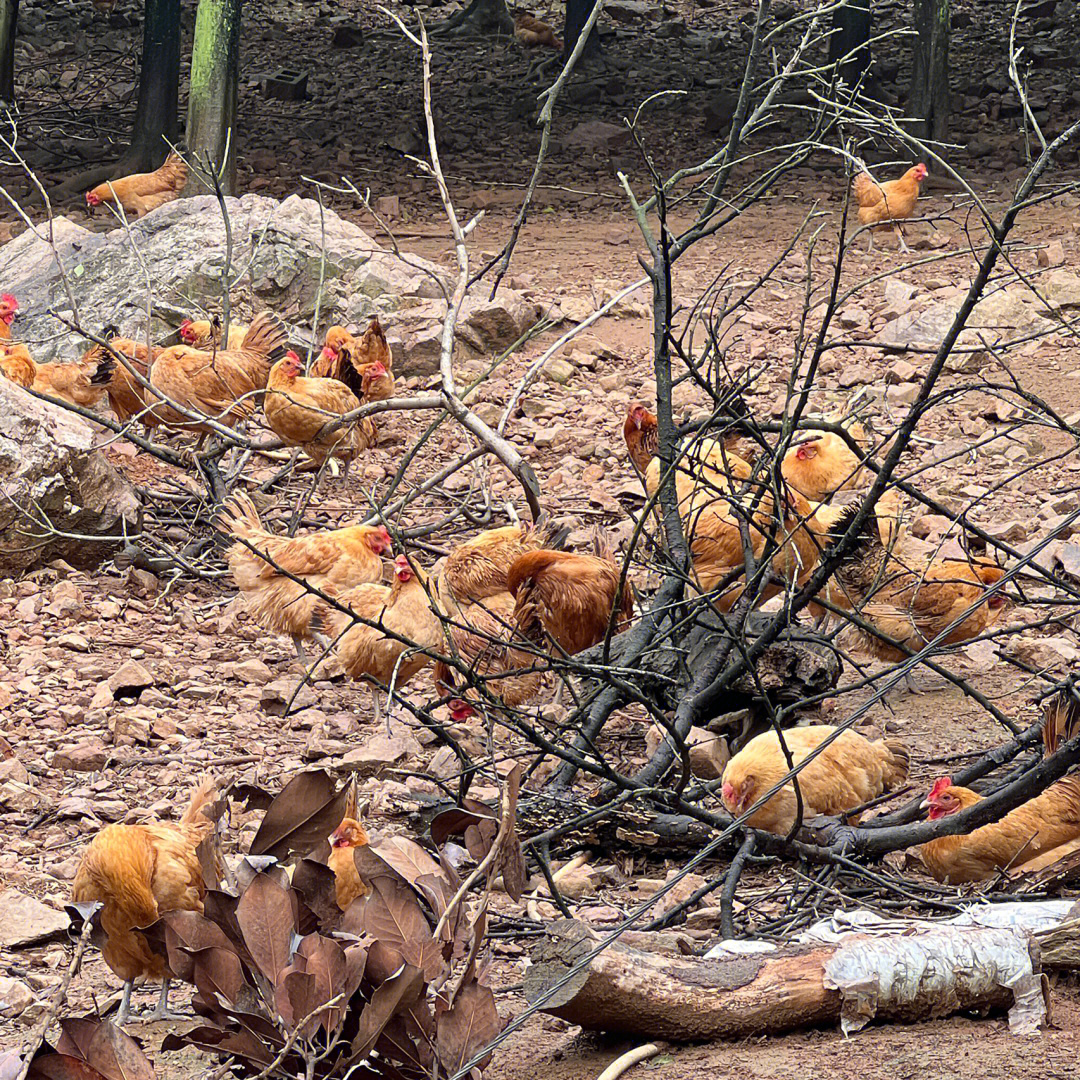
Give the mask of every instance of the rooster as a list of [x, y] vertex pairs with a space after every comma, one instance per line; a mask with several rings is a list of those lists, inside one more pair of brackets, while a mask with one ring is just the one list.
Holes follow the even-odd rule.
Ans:
[[[967, 834], [943, 836], [921, 845], [918, 851], [922, 861], [937, 880], [954, 884], [986, 880], [1000, 871], [1039, 860], [1054, 849], [1080, 840], [1080, 775], [1073, 774], [1056, 781], [1037, 796], [1006, 814], [999, 820], [980, 827]], [[1067, 691], [1062, 691], [1048, 704], [1043, 729], [1044, 748], [1047, 755], [1054, 753], [1061, 743], [1071, 740], [1080, 732], [1080, 707]], [[935, 781], [924, 804], [930, 820], [937, 820], [980, 802], [983, 797], [970, 789], [953, 786], [949, 777]]]
[[108, 938], [103, 948], [104, 961], [125, 984], [118, 1020], [121, 1025], [127, 1021], [134, 979], [141, 977], [162, 981], [162, 992], [153, 1018], [168, 1018], [168, 991], [172, 976], [161, 957], [151, 950], [139, 929], [154, 923], [164, 913], [176, 910], [202, 912], [206, 889], [196, 848], [213, 833], [215, 826], [204, 811], [217, 799], [217, 788], [208, 778], [195, 788], [180, 822], [137, 825], [114, 824], [106, 826], [95, 836], [78, 866], [72, 889], [72, 901], [77, 904], [98, 901], [102, 903], [101, 925]]
[[138, 218], [166, 203], [176, 200], [185, 186], [188, 178], [188, 166], [178, 153], [171, 152], [160, 167], [152, 172], [134, 174], [103, 183], [86, 192], [85, 197], [88, 209], [105, 204], [112, 205], [119, 204], [127, 214], [135, 214]]
[[[254, 319], [239, 349], [208, 352], [197, 350], [185, 345], [173, 346], [162, 351], [150, 370], [149, 383], [162, 397], [199, 416], [223, 422], [245, 420], [255, 412], [256, 398], [266, 386], [271, 366], [286, 353], [287, 341], [286, 330], [280, 320], [270, 312], [263, 312]], [[202, 420], [187, 418], [162, 399], [151, 405], [157, 420], [172, 426], [206, 434], [214, 430]]]
[[214, 521], [218, 530], [238, 540], [226, 552], [229, 569], [251, 615], [262, 627], [291, 636], [298, 655], [306, 664], [305, 639], [311, 638], [310, 623], [317, 597], [300, 583], [287, 576], [283, 571], [302, 579], [321, 591], [339, 591], [382, 580], [382, 554], [392, 552], [392, 539], [384, 526], [358, 525], [291, 538], [274, 535], [265, 529], [254, 505], [248, 495], [235, 492], [219, 511]]
[[[864, 168], [853, 178], [852, 193], [858, 205], [858, 221], [865, 226], [876, 226], [880, 222], [882, 228], [891, 225], [897, 236], [902, 252], [909, 251], [898, 223], [913, 216], [919, 195], [920, 185], [929, 175], [925, 165], [919, 163], [907, 170], [899, 179], [877, 183]], [[876, 228], [870, 228], [868, 253], [873, 250], [873, 234]]]
[[0, 296], [0, 340], [7, 341], [11, 336], [11, 328], [19, 308], [19, 303], [15, 296], [10, 293], [5, 293]]
[[[841, 815], [903, 785], [908, 773], [909, 755], [904, 745], [892, 740], [872, 741], [852, 730], [844, 730], [797, 774], [803, 806], [803, 822], [817, 815]], [[790, 772], [777, 732], [769, 731], [755, 737], [727, 763], [722, 778], [722, 800], [733, 817], [743, 814]], [[757, 808], [743, 823], [748, 827], [786, 836], [796, 822], [797, 800], [793, 781], [789, 780], [762, 806]], [[786, 730], [782, 734], [796, 766], [839, 729], [824, 724]]]
[[362, 400], [381, 400], [381, 398], [365, 398], [364, 375], [371, 365], [379, 362], [388, 374], [393, 369], [393, 357], [382, 326], [378, 317], [373, 317], [366, 331], [359, 340], [344, 327], [334, 325], [327, 331], [323, 348], [312, 367], [311, 374], [316, 377], [331, 377], [345, 383]]

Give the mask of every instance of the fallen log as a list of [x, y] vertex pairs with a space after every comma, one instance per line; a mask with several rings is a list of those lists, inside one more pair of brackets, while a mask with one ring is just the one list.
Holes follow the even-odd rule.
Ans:
[[882, 938], [856, 935], [839, 943], [796, 945], [765, 952], [715, 959], [663, 956], [629, 947], [617, 940], [591, 958], [601, 939], [581, 922], [565, 920], [552, 924], [547, 935], [536, 948], [523, 985], [526, 998], [542, 1010], [586, 1029], [679, 1041], [749, 1037], [840, 1021], [845, 1031], [856, 1030], [872, 1019], [917, 1020], [971, 1010], [982, 1012], [1010, 1008], [1010, 1027], [1031, 1032], [1046, 1020], [1045, 982], [1029, 935], [1014, 929], [951, 926]]

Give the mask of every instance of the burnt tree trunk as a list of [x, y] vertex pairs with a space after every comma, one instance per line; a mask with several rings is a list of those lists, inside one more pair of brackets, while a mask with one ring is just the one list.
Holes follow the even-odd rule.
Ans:
[[[563, 37], [565, 45], [565, 55], [569, 55], [575, 47], [582, 30], [594, 6], [595, 0], [566, 0], [566, 11], [564, 32]], [[586, 57], [598, 55], [600, 50], [598, 34], [595, 26], [582, 54]]]
[[14, 72], [14, 49], [16, 37], [19, 0], [0, 0], [0, 99], [9, 106], [15, 106]]
[[[242, 0], [199, 0], [195, 25], [186, 138], [188, 149], [197, 166], [215, 170], [225, 195], [234, 194], [236, 178], [236, 155], [240, 25]], [[204, 190], [192, 169], [184, 194], [198, 194]]]
[[869, 69], [871, 58], [869, 42], [871, 25], [870, 0], [853, 0], [836, 9], [833, 14], [833, 26], [829, 47], [829, 62], [838, 65], [838, 74], [849, 90], [859, 84]]
[[909, 115], [914, 118], [912, 133], [923, 141], [943, 142], [947, 135], [949, 114], [948, 50], [950, 27], [950, 0], [914, 0], [914, 18], [917, 35], [913, 60], [913, 70], [908, 109]]
[[[841, 949], [860, 946], [854, 943], [785, 947], [774, 952], [719, 959], [667, 956], [632, 948], [617, 941], [586, 962], [601, 939], [581, 922], [566, 920], [554, 923], [535, 951], [522, 988], [531, 1005], [550, 992], [540, 1009], [589, 1030], [632, 1034], [634, 1038], [691, 1041], [721, 1038], [740, 1039], [816, 1025], [837, 1023], [844, 1014], [850, 1021], [852, 1001], [845, 1004], [841, 991], [830, 987], [825, 968]], [[927, 934], [924, 955], [938, 962], [938, 977], [948, 976], [947, 994], [926, 979], [912, 998], [883, 994], [875, 1002], [878, 1019], [924, 1019], [974, 1008], [981, 1010], [1011, 1006], [1015, 990], [966, 977], [965, 967]], [[879, 976], [887, 987], [891, 973], [904, 973], [903, 958], [893, 962], [879, 943], [862, 941], [868, 950], [880, 956]], [[1031, 956], [1032, 974], [1017, 979], [1016, 994], [1043, 992], [1037, 954]], [[1000, 931], [975, 928], [967, 931], [966, 941], [992, 935]]]
[[180, 51], [180, 0], [145, 0], [143, 45], [140, 69], [137, 109], [130, 149], [123, 162], [125, 173], [152, 170], [161, 164], [170, 151], [166, 141], [175, 144], [178, 134], [178, 98]]
[[492, 33], [513, 34], [514, 22], [508, 11], [505, 0], [472, 0], [468, 7], [454, 15], [436, 28], [440, 32], [471, 33], [488, 34]]

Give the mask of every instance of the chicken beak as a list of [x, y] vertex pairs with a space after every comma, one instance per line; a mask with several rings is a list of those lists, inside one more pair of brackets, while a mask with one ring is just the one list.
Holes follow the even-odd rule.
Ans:
[[929, 800], [923, 799], [919, 806], [920, 811], [924, 810], [928, 810], [930, 806]]

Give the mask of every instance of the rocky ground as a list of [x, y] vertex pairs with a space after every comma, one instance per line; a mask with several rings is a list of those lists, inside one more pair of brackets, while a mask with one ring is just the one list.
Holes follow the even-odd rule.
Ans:
[[[455, 763], [422, 732], [395, 725], [389, 736], [374, 726], [367, 692], [345, 682], [320, 682], [301, 692], [294, 715], [281, 716], [302, 672], [288, 643], [259, 631], [236, 603], [228, 580], [160, 577], [132, 567], [79, 572], [62, 562], [0, 584], [0, 883], [8, 892], [0, 905], [0, 1040], [22, 1041], [70, 955], [58, 940], [16, 949], [28, 932], [53, 933], [84, 843], [104, 823], [174, 815], [194, 773], [206, 769], [273, 788], [308, 763], [359, 770], [373, 830], [404, 830], [414, 797], [454, 781]], [[450, 244], [428, 187], [385, 143], [408, 136], [418, 85], [409, 54], [359, 6], [343, 11], [368, 31], [362, 50], [328, 50], [334, 7], [276, 5], [247, 48], [244, 96], [244, 190], [283, 197], [307, 174], [330, 180], [345, 171], [382, 198], [403, 247], [450, 266]], [[690, 32], [658, 38], [670, 52], [641, 48], [641, 14], [626, 2], [627, 21], [609, 24], [610, 69], [578, 90], [560, 124], [550, 181], [522, 238], [508, 282], [567, 328], [612, 289], [640, 277], [638, 234], [617, 196], [611, 165], [639, 168], [633, 155], [593, 127], [577, 145], [568, 137], [583, 121], [615, 121], [652, 88], [673, 54], [685, 70], [690, 106], [660, 115], [652, 129], [662, 164], [685, 163], [684, 147], [704, 146], [704, 103], [732, 85], [745, 25], [728, 12], [668, 6], [653, 28], [686, 24]], [[944, 377], [948, 390], [923, 423], [907, 471], [952, 512], [974, 505], [975, 520], [1022, 551], [1056, 534], [1040, 559], [1066, 581], [1080, 578], [1080, 558], [1061, 522], [1080, 507], [1079, 465], [1070, 439], [1044, 426], [1022, 425], [1016, 397], [996, 388], [1014, 378], [1064, 418], [1080, 413], [1080, 346], [1057, 330], [1010, 352], [1007, 371], [986, 351]], [[554, 513], [574, 524], [578, 543], [596, 523], [625, 542], [637, 484], [622, 447], [621, 426], [628, 402], [652, 395], [649, 298], [642, 292], [600, 322], [529, 392], [508, 431], [537, 472]], [[675, 1080], [748, 1072], [778, 1080], [800, 1074], [879, 1079], [922, 1075], [1064, 1077], [1075, 1071], [1080, 991], [1064, 978], [1053, 987], [1055, 1029], [1028, 1040], [1011, 1037], [1001, 1018], [960, 1018], [866, 1031], [848, 1043], [831, 1030], [743, 1044], [670, 1049], [650, 1067]], [[878, 339], [925, 341], [972, 274], [965, 205], [951, 192], [930, 186], [928, 208], [942, 219], [911, 228], [917, 258], [887, 281], [874, 276], [901, 265], [889, 238], [875, 254], [852, 253], [842, 280], [861, 289], [845, 303], [813, 406], [823, 412], [862, 392], [882, 430], [902, 416], [928, 357], [884, 350]], [[43, 7], [25, 3], [19, 74], [34, 165], [51, 181], [95, 162], [123, 140], [130, 103], [132, 24], [124, 4], [105, 17], [86, 4], [63, 9], [64, 41], [45, 28]], [[537, 140], [527, 122], [534, 94], [524, 76], [529, 59], [508, 43], [454, 42], [438, 64], [453, 193], [464, 208], [489, 211], [469, 241], [475, 259], [500, 249], [519, 194], [502, 183], [524, 179]], [[960, 87], [957, 164], [992, 209], [1001, 208], [1022, 164], [1023, 142], [1010, 94], [997, 83], [1005, 4], [963, 8], [959, 69], [985, 73]], [[824, 162], [791, 178], [680, 265], [676, 291], [689, 303], [724, 266], [735, 288], [751, 284], [774, 260], [815, 200], [835, 229], [843, 182]], [[1031, 722], [1039, 687], [1075, 668], [1080, 647], [1067, 607], [1049, 627], [1018, 629], [1045, 616], [1037, 590], [1016, 598], [1007, 638], [967, 648], [948, 662], [1014, 719]], [[805, 241], [726, 331], [730, 365], [757, 373], [747, 400], [765, 418], [781, 414], [805, 285]], [[1002, 735], [979, 708], [953, 689], [916, 697], [898, 691], [870, 712], [860, 728], [901, 737], [913, 749], [913, 782], [930, 782], [959, 754], [995, 744]], [[1080, 304], [1079, 199], [1067, 193], [1022, 217], [1015, 265], [1066, 311]], [[593, 1077], [626, 1045], [585, 1036], [556, 1020], [532, 1018], [502, 1051], [492, 1070], [512, 1080], [543, 1070], [555, 1080]], [[596, 855], [577, 904], [582, 919], [612, 926], [680, 862]], [[386, 481], [425, 425], [421, 417], [398, 416], [347, 489], [330, 483], [313, 504], [312, 517], [336, 524]], [[1030, 81], [1051, 124], [1077, 105], [1062, 66], [1073, 6], [1046, 6]], [[1012, 283], [976, 321], [987, 336], [1040, 330], [1045, 307]], [[311, 100], [297, 106], [261, 100], [253, 86], [261, 69], [309, 64]], [[478, 409], [494, 410], [554, 334], [551, 330], [519, 350], [480, 390]], [[501, 1009], [518, 1014], [526, 938], [494, 942]], [[119, 984], [94, 953], [68, 995], [75, 1014], [107, 1001]], [[191, 1053], [153, 1054], [169, 1025], [135, 1026], [165, 1078], [205, 1076], [206, 1061]], [[162, 484], [169, 469], [119, 444], [107, 453], [138, 485]], [[913, 524], [914, 543], [954, 553], [948, 517], [922, 513]], [[629, 716], [618, 724], [611, 746], [628, 766], [645, 756], [645, 730]], [[235, 806], [228, 827], [228, 849], [247, 847], [258, 818]], [[440, 433], [416, 476], [467, 443], [450, 431]], [[702, 942], [716, 937], [715, 909], [694, 913], [684, 930]], [[517, 493], [494, 467], [484, 474], [496, 506]], [[834, 252], [824, 245], [810, 262], [817, 283], [826, 279]], [[438, 517], [434, 500], [411, 511], [410, 526]], [[425, 540], [424, 559], [454, 542], [441, 532]], [[691, 410], [701, 399], [685, 385], [678, 390], [679, 409]], [[372, 217], [337, 200], [341, 212], [374, 230]], [[902, 86], [906, 72], [897, 52], [888, 87]], [[824, 718], [848, 715], [847, 698], [820, 710]], [[496, 124], [479, 108], [497, 87]], [[41, 903], [17, 909], [11, 891]], [[424, 675], [410, 692], [431, 693]]]

